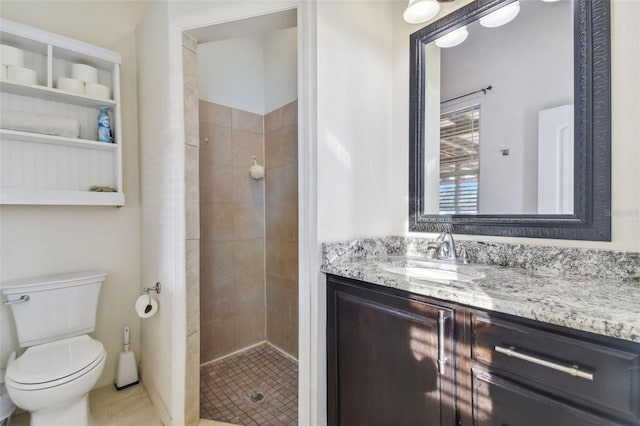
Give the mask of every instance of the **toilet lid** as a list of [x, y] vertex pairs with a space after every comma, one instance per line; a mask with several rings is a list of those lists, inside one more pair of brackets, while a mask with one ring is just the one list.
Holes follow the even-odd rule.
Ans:
[[104, 349], [102, 343], [86, 335], [82, 335], [58, 341], [30, 347], [13, 363], [7, 368], [6, 379], [14, 383], [29, 384], [42, 384], [58, 380], [72, 375], [94, 364], [99, 359], [104, 356]]

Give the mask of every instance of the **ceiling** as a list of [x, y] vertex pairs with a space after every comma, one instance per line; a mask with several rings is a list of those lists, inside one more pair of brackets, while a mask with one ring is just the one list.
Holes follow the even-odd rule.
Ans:
[[199, 44], [249, 36], [262, 33], [276, 31], [297, 26], [297, 13], [296, 9], [291, 9], [285, 11], [264, 15], [222, 23], [205, 27], [195, 28], [184, 32], [196, 40]]

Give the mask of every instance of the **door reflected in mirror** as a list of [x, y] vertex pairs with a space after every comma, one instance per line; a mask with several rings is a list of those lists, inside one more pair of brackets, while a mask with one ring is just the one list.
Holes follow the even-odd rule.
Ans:
[[570, 0], [547, 2], [539, 0], [521, 0], [504, 7], [508, 23], [497, 26], [499, 16], [475, 21], [454, 29], [423, 46], [425, 86], [424, 97], [424, 198], [422, 214], [433, 215], [565, 215], [574, 213], [574, 46], [573, 5]]

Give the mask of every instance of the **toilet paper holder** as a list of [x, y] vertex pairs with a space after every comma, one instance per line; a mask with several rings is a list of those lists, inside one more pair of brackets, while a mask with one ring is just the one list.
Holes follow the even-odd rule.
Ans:
[[148, 296], [150, 291], [154, 291], [158, 294], [162, 293], [161, 292], [161, 285], [158, 281], [154, 287], [146, 287], [145, 286], [144, 291]]

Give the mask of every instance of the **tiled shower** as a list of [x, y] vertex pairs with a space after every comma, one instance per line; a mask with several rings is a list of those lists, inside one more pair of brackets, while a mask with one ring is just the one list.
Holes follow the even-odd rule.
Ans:
[[[199, 105], [200, 125], [200, 273], [200, 301], [201, 363], [203, 364], [265, 340], [293, 357], [297, 357], [297, 322], [298, 266], [297, 251], [297, 101], [292, 102], [264, 116], [201, 100]], [[248, 170], [253, 163], [253, 157], [266, 167], [266, 179], [255, 180], [250, 177]]]
[[[297, 170], [297, 100], [283, 106], [264, 116], [200, 99], [199, 108], [200, 278], [200, 417], [245, 425], [278, 424], [297, 425], [297, 319], [298, 315]], [[265, 167], [265, 179], [254, 180], [248, 172], [254, 160]]]

